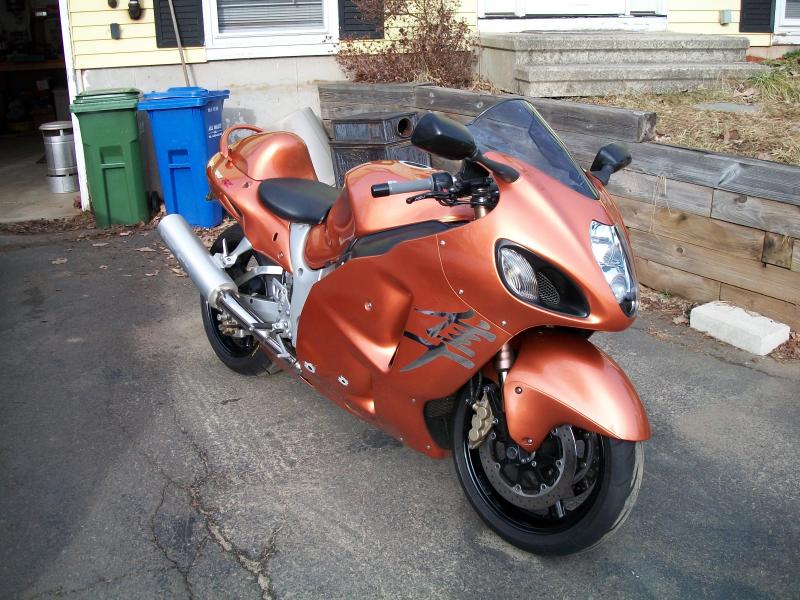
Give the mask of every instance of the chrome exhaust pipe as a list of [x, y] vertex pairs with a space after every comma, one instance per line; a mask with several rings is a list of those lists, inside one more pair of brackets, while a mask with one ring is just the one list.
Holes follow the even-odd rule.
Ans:
[[239, 290], [231, 278], [221, 267], [192, 230], [184, 218], [176, 213], [164, 217], [158, 225], [158, 233], [174, 255], [182, 267], [212, 307], [220, 309], [220, 297], [225, 291], [233, 295]]
[[196, 286], [212, 307], [225, 312], [239, 324], [244, 330], [253, 335], [280, 358], [286, 360], [290, 365], [294, 362], [281, 345], [271, 336], [272, 326], [239, 300], [237, 286], [231, 278], [217, 262], [194, 233], [183, 217], [177, 214], [172, 214], [164, 217], [158, 225], [158, 233]]

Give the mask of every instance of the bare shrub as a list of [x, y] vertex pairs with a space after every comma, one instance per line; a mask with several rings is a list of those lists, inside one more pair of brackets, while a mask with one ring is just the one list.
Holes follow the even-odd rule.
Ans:
[[458, 4], [453, 0], [353, 0], [364, 22], [385, 25], [385, 39], [378, 41], [352, 41], [341, 48], [337, 60], [352, 81], [372, 83], [426, 81], [449, 87], [469, 87], [473, 84], [472, 57], [473, 35], [468, 23], [457, 15]]

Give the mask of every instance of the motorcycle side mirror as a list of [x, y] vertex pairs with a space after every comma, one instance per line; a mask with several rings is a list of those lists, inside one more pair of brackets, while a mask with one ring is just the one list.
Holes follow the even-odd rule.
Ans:
[[427, 113], [419, 121], [414, 129], [411, 139], [412, 144], [423, 150], [449, 160], [462, 160], [473, 156], [477, 151], [476, 143], [472, 135], [464, 125], [456, 121], [431, 113]]
[[449, 160], [470, 160], [480, 164], [505, 181], [512, 182], [519, 178], [519, 173], [511, 167], [485, 157], [478, 148], [474, 138], [466, 126], [454, 120], [431, 113], [427, 113], [419, 121], [414, 129], [411, 139], [412, 144], [425, 151]]
[[630, 152], [626, 146], [618, 143], [611, 143], [604, 146], [598, 151], [590, 169], [591, 174], [603, 183], [603, 185], [607, 185], [612, 174], [626, 167], [631, 163], [632, 159]]

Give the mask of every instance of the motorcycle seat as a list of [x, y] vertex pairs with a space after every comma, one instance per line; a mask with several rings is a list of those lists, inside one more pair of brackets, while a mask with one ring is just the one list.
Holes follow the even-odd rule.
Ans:
[[264, 207], [280, 217], [292, 223], [318, 224], [324, 221], [330, 209], [340, 194], [341, 190], [313, 180], [294, 178], [274, 178], [262, 181], [258, 188], [258, 196]]

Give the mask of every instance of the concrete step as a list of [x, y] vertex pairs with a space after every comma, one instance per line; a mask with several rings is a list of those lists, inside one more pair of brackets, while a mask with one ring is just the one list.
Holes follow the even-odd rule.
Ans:
[[516, 34], [483, 34], [480, 39], [480, 45], [483, 52], [490, 54], [514, 53], [514, 65], [637, 64], [655, 64], [716, 63], [725, 64], [744, 61], [749, 44], [748, 38], [741, 36], [690, 35], [661, 32], [657, 33], [611, 32], [526, 32]]
[[682, 49], [678, 48], [656, 49], [632, 48], [623, 50], [594, 48], [596, 49], [576, 49], [528, 51], [516, 55], [516, 65], [564, 65], [587, 64], [684, 64], [688, 63], [719, 64], [739, 63], [745, 61], [746, 49], [732, 48], [709, 48], [698, 50]]
[[[744, 36], [706, 35], [663, 32], [607, 31], [566, 31], [560, 32], [526, 31], [521, 33], [481, 33], [479, 44], [482, 48], [511, 51], [521, 56], [530, 55], [529, 60], [538, 60], [537, 55], [552, 54], [555, 58], [561, 53], [568, 58], [573, 53], [588, 53], [597, 52], [601, 57], [611, 53], [623, 56], [640, 54], [650, 56], [659, 52], [664, 53], [665, 60], [655, 62], [669, 62], [670, 53], [704, 54], [710, 57], [718, 54], [723, 57], [733, 57], [737, 61], [743, 61], [750, 41]], [[589, 60], [583, 62], [596, 63], [600, 60]], [[715, 62], [710, 59], [701, 62]]]
[[768, 67], [750, 63], [734, 63], [723, 65], [712, 63], [688, 63], [679, 65], [657, 64], [588, 64], [549, 66], [519, 66], [513, 70], [514, 88], [508, 91], [536, 97], [587, 96], [646, 92], [662, 93], [692, 89], [721, 80], [741, 80], [757, 75]]
[[744, 62], [750, 40], [743, 36], [700, 35], [663, 32], [584, 31], [578, 32], [547, 32], [542, 31], [510, 34], [482, 34], [480, 39], [479, 67], [480, 75], [502, 90], [546, 97], [603, 95], [609, 93], [651, 92], [660, 93], [694, 88], [717, 79], [743, 79], [761, 72], [762, 67]]

